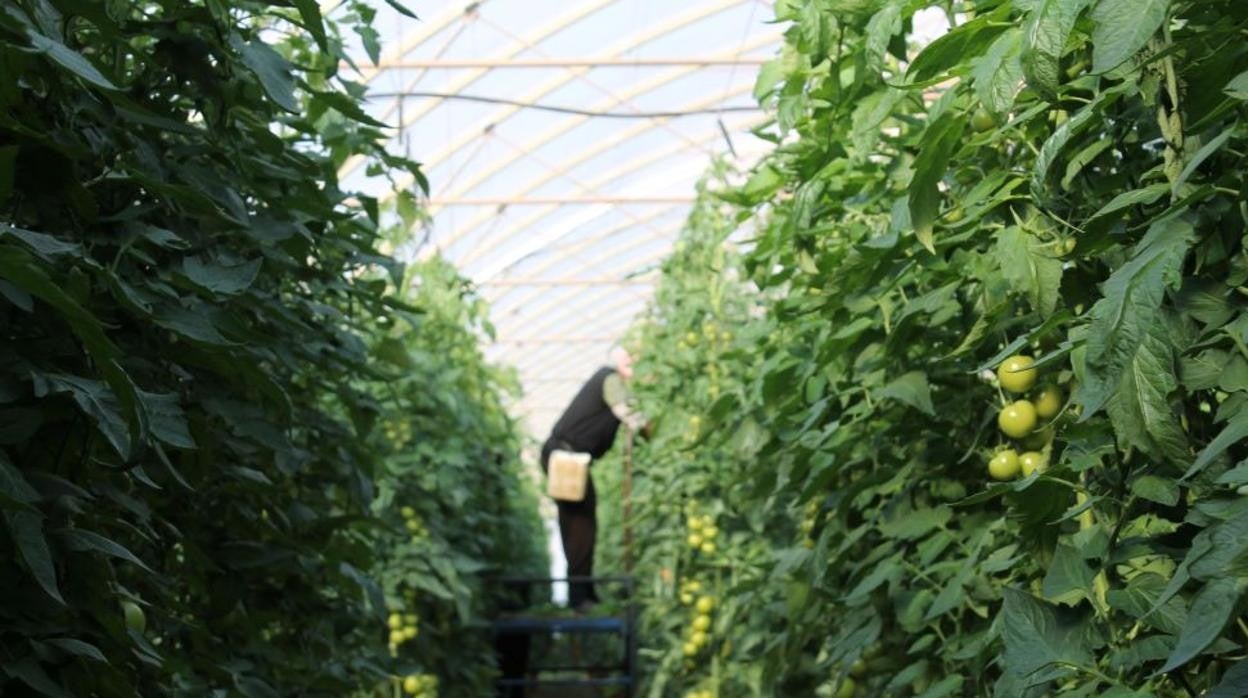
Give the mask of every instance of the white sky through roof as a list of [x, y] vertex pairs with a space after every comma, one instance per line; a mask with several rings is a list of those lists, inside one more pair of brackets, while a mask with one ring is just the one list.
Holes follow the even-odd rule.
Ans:
[[[696, 184], [714, 156], [729, 154], [728, 131], [738, 167], [746, 168], [771, 147], [748, 132], [767, 117], [757, 107], [751, 91], [761, 62], [776, 56], [785, 26], [773, 23], [774, 11], [769, 0], [483, 0], [472, 4], [403, 0], [421, 20], [404, 17], [380, 0], [373, 1], [383, 48], [381, 69], [374, 69], [360, 46], [351, 47], [373, 94], [367, 110], [388, 124], [401, 125], [390, 148], [424, 163], [431, 186], [429, 240], [416, 254], [442, 253], [473, 281], [490, 304], [498, 339], [486, 350], [491, 360], [518, 368], [526, 396], [512, 408], [533, 437], [542, 438], [576, 389], [603, 362], [612, 343], [621, 337], [650, 296], [657, 275], [649, 272], [668, 254], [689, 211]], [[621, 114], [710, 111], [678, 118], [614, 118], [550, 112], [513, 105], [438, 98], [429, 94], [448, 94]], [[346, 185], [387, 199], [390, 186], [349, 163], [341, 174]], [[916, 34], [929, 41], [945, 29], [939, 12], [918, 19]]]

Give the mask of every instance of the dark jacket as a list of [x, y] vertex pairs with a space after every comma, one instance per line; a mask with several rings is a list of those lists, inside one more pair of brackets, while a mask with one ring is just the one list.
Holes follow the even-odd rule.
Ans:
[[604, 399], [604, 384], [607, 378], [616, 371], [605, 366], [597, 371], [578, 392], [552, 429], [551, 434], [543, 448], [543, 465], [551, 451], [557, 448], [588, 453], [595, 459], [602, 457], [611, 447], [621, 422]]

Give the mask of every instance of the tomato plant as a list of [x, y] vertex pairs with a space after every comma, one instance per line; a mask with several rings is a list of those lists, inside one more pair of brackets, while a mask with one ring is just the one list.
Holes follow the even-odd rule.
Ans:
[[[343, 190], [336, 173], [347, 158], [362, 157], [381, 176], [404, 171], [423, 181], [418, 164], [385, 152], [383, 127], [360, 106], [362, 87], [337, 72], [347, 42], [378, 48], [369, 5], [350, 1], [328, 22], [315, 2], [14, 0], [0, 9], [0, 469], [0, 694], [57, 696], [386, 694], [416, 676], [417, 695], [479, 696], [491, 673], [488, 647], [464, 659], [452, 647], [483, 648], [488, 640], [472, 628], [494, 600], [484, 576], [543, 563], [541, 549], [517, 539], [537, 529], [534, 498], [518, 476], [516, 431], [499, 404], [508, 380], [473, 351], [482, 335], [479, 304], [450, 272], [434, 264], [409, 270], [377, 250], [406, 232], [382, 230], [381, 222], [412, 213], [385, 214], [372, 197]], [[404, 641], [390, 652], [390, 612]]]
[[[713, 695], [1232, 696], [1248, 692], [1248, 629], [1242, 621], [1248, 472], [1248, 315], [1246, 311], [1248, 190], [1241, 160], [1248, 143], [1248, 7], [1228, 0], [980, 0], [976, 2], [792, 0], [776, 3], [777, 20], [789, 23], [783, 50], [759, 75], [756, 92], [775, 119], [758, 133], [777, 145], [750, 173], [712, 172], [648, 312], [637, 327], [639, 400], [659, 420], [654, 441], [638, 449], [633, 524], [647, 543], [636, 562], [649, 596], [646, 648], [650, 697], [711, 690]], [[717, 595], [716, 636], [695, 661], [685, 660], [681, 585], [692, 579]], [[720, 545], [710, 560], [687, 546], [683, 507], [695, 504], [716, 514]], [[954, 28], [923, 47], [911, 41], [917, 20], [945, 16]], [[1004, 448], [1023, 454], [1008, 481], [991, 480], [987, 464]], [[1016, 354], [1032, 357], [1036, 388], [1001, 365]], [[712, 347], [697, 333], [708, 322], [731, 330], [732, 341]], [[867, 671], [848, 684], [849, 667], [861, 659]], [[724, 245], [739, 226], [741, 246]]]

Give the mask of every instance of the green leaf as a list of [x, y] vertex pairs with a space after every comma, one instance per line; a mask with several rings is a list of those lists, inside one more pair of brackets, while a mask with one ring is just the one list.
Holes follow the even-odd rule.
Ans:
[[84, 414], [91, 418], [100, 432], [123, 459], [128, 459], [132, 448], [127, 422], [120, 412], [120, 405], [116, 395], [107, 384], [100, 381], [64, 374], [36, 374], [34, 383], [36, 397], [57, 393], [68, 393]]
[[1034, 193], [1039, 194], [1045, 191], [1049, 171], [1059, 155], [1069, 142], [1073, 138], [1093, 123], [1097, 113], [1090, 107], [1085, 107], [1059, 126], [1043, 144], [1033, 166], [1031, 181]]
[[54, 698], [71, 698], [71, 694], [67, 692], [58, 684], [50, 678], [39, 663], [31, 656], [14, 662], [7, 661], [0, 666], [0, 670], [9, 676], [20, 680], [43, 695], [50, 696]]
[[1200, 453], [1189, 469], [1185, 472], [1182, 479], [1187, 480], [1204, 469], [1231, 446], [1248, 438], [1248, 410], [1240, 410], [1232, 416], [1227, 425]]
[[1179, 466], [1185, 465], [1190, 457], [1188, 441], [1177, 414], [1170, 404], [1171, 397], [1178, 389], [1178, 380], [1174, 373], [1175, 353], [1161, 323], [1155, 322], [1146, 327], [1131, 358], [1123, 370], [1117, 390], [1105, 406], [1122, 447], [1130, 446], [1162, 457]]
[[1112, 214], [1133, 206], [1152, 204], [1171, 191], [1171, 187], [1167, 184], [1157, 184], [1139, 189], [1133, 190], [1117, 195], [1093, 214], [1084, 225], [1088, 227], [1095, 223], [1100, 222]]
[[[1153, 610], [1167, 585], [1167, 580], [1158, 574], [1144, 571], [1128, 580], [1125, 587], [1113, 589], [1107, 592], [1106, 600], [1110, 608], [1121, 611], [1165, 633], [1178, 635], [1186, 619], [1186, 611], [1183, 601], [1177, 597], [1172, 597]], [[1159, 659], [1169, 655], [1170, 647], [1166, 651]]]
[[1179, 189], [1199, 167], [1205, 160], [1224, 146], [1234, 133], [1237, 127], [1231, 126], [1205, 144], [1197, 151], [1192, 156], [1174, 183], [1172, 188], [1176, 196]]
[[30, 30], [28, 36], [36, 50], [88, 82], [99, 87], [110, 90], [120, 89], [101, 73], [87, 58], [56, 40]]
[[1026, 295], [1037, 312], [1047, 317], [1052, 314], [1058, 302], [1062, 273], [1062, 262], [1045, 243], [1018, 226], [1008, 226], [997, 233], [996, 255], [1001, 266], [1002, 274], [1016, 292]]
[[931, 398], [931, 392], [926, 374], [920, 371], [912, 371], [900, 376], [878, 390], [877, 394], [881, 398], [888, 398], [895, 399], [913, 407], [929, 415], [935, 414]]
[[244, 64], [254, 73], [273, 102], [286, 111], [294, 113], [299, 112], [299, 104], [294, 95], [294, 84], [289, 63], [278, 53], [261, 40], [243, 41], [237, 34], [231, 34], [229, 43], [239, 54]]
[[1135, 480], [1131, 486], [1132, 492], [1140, 498], [1170, 506], [1177, 504], [1180, 496], [1180, 487], [1174, 480], [1153, 475], [1143, 475]]
[[211, 293], [226, 295], [235, 295], [249, 288], [260, 272], [262, 261], [258, 259], [233, 265], [228, 265], [206, 262], [197, 256], [183, 258], [182, 272], [188, 279], [201, 288]]
[[60, 603], [65, 604], [58, 587], [55, 567], [43, 532], [41, 515], [20, 511], [6, 511], [4, 515], [7, 522], [10, 534], [22, 558], [39, 584], [47, 594]]
[[1091, 13], [1095, 26], [1093, 33], [1093, 72], [1105, 73], [1128, 61], [1142, 49], [1161, 26], [1167, 15], [1171, 0], [1098, 0]]
[[1082, 618], [1072, 613], [1063, 613], [1029, 594], [1013, 588], [1007, 588], [1004, 593], [1004, 601], [1001, 613], [1002, 633], [1005, 647], [1003, 655], [1005, 673], [1026, 681], [1029, 686], [1049, 680], [1041, 670], [1059, 661], [1091, 666], [1092, 660], [1088, 631]]
[[947, 113], [934, 122], [924, 133], [914, 167], [914, 175], [909, 187], [909, 210], [917, 238], [928, 251], [934, 253], [933, 226], [940, 209], [941, 196], [939, 185], [947, 170], [949, 160], [960, 144], [967, 118], [961, 114]]
[[1193, 601], [1177, 644], [1163, 667], [1152, 675], [1159, 676], [1184, 665], [1213, 643], [1220, 635], [1223, 628], [1231, 617], [1242, 591], [1239, 580], [1222, 578], [1208, 583], [1197, 595]]
[[996, 39], [983, 56], [973, 61], [971, 74], [975, 93], [981, 105], [990, 112], [999, 115], [1005, 114], [1012, 109], [1017, 94], [1022, 86], [1023, 76], [1021, 60], [1022, 32], [1017, 29], [1010, 29]]
[[1123, 371], [1129, 366], [1158, 316], [1165, 289], [1177, 285], [1182, 264], [1195, 233], [1189, 223], [1176, 219], [1169, 219], [1155, 223], [1137, 246], [1131, 259], [1113, 272], [1103, 285], [1104, 297], [1094, 305], [1089, 314], [1091, 320], [1086, 341], [1083, 378], [1075, 397], [1084, 407], [1080, 420], [1085, 421], [1095, 414], [1113, 395], [1121, 380]]
[[1052, 602], [1070, 605], [1074, 605], [1085, 599], [1093, 599], [1092, 582], [1095, 575], [1075, 548], [1060, 543], [1057, 547], [1043, 582], [1043, 592], [1046, 599]]
[[1236, 99], [1248, 101], [1248, 71], [1245, 71], [1234, 78], [1228, 83], [1224, 91], [1228, 95]]
[[67, 547], [72, 550], [82, 552], [96, 552], [132, 563], [147, 572], [154, 574], [153, 570], [124, 546], [99, 534], [84, 529], [74, 528], [72, 529], [61, 529], [56, 532], [64, 541]]
[[1043, 93], [1050, 96], [1055, 95], [1061, 82], [1061, 59], [1064, 54], [1068, 40], [1080, 13], [1087, 7], [1089, 0], [1038, 0], [1024, 27], [1024, 38], [1022, 50], [1022, 64], [1024, 74], [1029, 82]]
[[328, 53], [329, 47], [322, 16], [318, 0], [293, 0], [295, 6], [298, 10], [305, 26], [322, 50]]
[[386, 3], [402, 15], [414, 20], [419, 20], [419, 17], [398, 0], [385, 0]]
[[952, 518], [952, 510], [946, 506], [931, 508], [908, 512], [894, 520], [880, 524], [879, 529], [885, 536], [902, 540], [910, 540], [922, 537], [930, 532], [943, 526]]
[[1248, 694], [1248, 658], [1238, 662], [1226, 670], [1217, 686], [1208, 693], [1206, 698], [1240, 698]]
[[52, 638], [41, 641], [47, 644], [52, 645], [64, 651], [77, 656], [81, 656], [105, 664], [109, 664], [108, 660], [96, 646], [83, 641], [71, 638]]
[[1008, 6], [1002, 6], [955, 27], [926, 46], [910, 65], [906, 74], [910, 80], [920, 83], [938, 77], [971, 57], [981, 55], [997, 35], [1008, 29], [1008, 25], [1000, 20], [1008, 14]]
[[63, 255], [82, 255], [82, 247], [77, 244], [64, 242], [53, 236], [23, 229], [0, 223], [0, 240], [4, 240], [7, 236], [20, 242], [31, 251], [35, 253], [43, 260], [48, 261], [53, 257]]
[[190, 431], [176, 393], [161, 394], [139, 391], [139, 396], [144, 408], [150, 419], [150, 433], [158, 440], [173, 447], [185, 449], [194, 449], [196, 445]]

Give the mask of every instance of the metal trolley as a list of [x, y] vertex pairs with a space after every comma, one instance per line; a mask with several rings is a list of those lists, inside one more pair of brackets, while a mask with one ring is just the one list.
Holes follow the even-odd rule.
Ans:
[[[510, 599], [504, 610], [491, 624], [502, 676], [496, 681], [496, 695], [502, 698], [592, 697], [633, 698], [637, 685], [637, 636], [634, 579], [630, 576], [608, 577], [508, 577], [499, 579]], [[609, 596], [622, 602], [623, 612], [609, 615], [544, 616], [532, 612], [533, 591], [557, 582], [589, 582], [617, 591]], [[586, 651], [586, 640], [593, 637], [614, 638], [596, 653]], [[535, 649], [563, 648], [565, 653], [553, 658], [532, 654]]]

